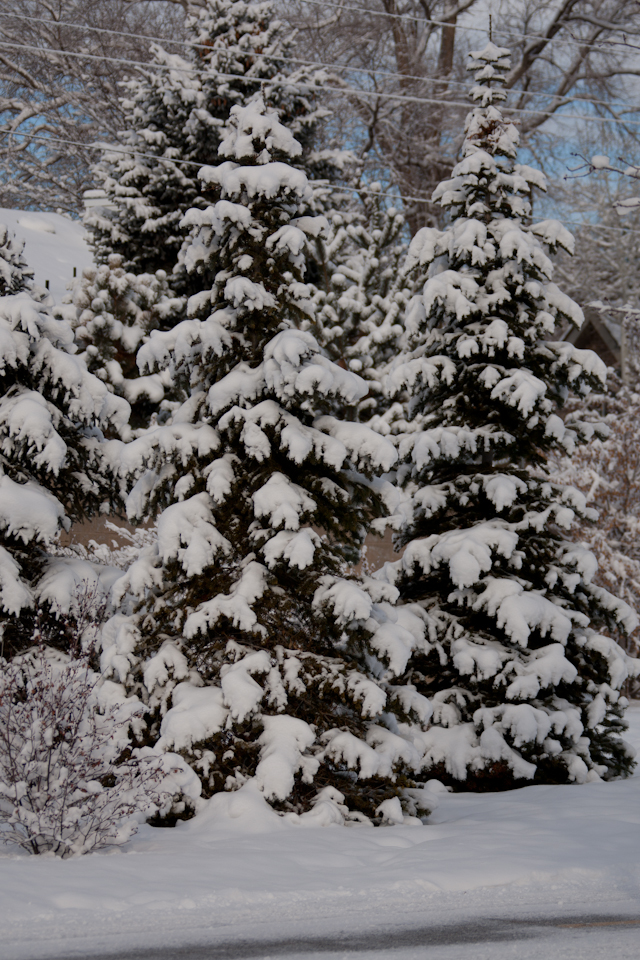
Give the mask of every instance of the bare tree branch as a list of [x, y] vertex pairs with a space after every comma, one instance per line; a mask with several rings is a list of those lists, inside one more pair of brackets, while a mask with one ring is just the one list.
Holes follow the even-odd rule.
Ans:
[[[182, 13], [172, 9], [165, 0], [144, 3], [113, 0], [5, 0], [2, 12], [17, 15], [0, 17], [0, 41], [17, 45], [15, 49], [0, 48], [0, 129], [12, 132], [0, 136], [0, 206], [62, 210], [74, 214], [81, 212], [83, 192], [92, 185], [89, 166], [97, 158], [88, 145], [97, 139], [113, 139], [121, 126], [120, 81], [135, 71], [110, 59], [148, 61], [151, 45], [143, 38], [127, 37], [81, 29], [99, 23], [104, 29], [162, 36], [179, 36]], [[64, 151], [33, 138], [49, 136], [77, 141], [81, 146], [70, 146]], [[104, 59], [92, 61], [69, 56], [65, 51], [95, 55]]]

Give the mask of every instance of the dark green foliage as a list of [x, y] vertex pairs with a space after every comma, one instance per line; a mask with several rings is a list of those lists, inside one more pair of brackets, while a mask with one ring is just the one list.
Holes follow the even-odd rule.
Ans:
[[600, 629], [633, 629], [637, 621], [632, 609], [593, 582], [596, 559], [570, 532], [575, 519], [591, 517], [583, 493], [555, 482], [548, 455], [559, 448], [568, 453], [597, 434], [599, 425], [558, 415], [570, 390], [583, 394], [605, 382], [606, 368], [596, 355], [557, 340], [563, 325], [582, 323], [581, 310], [553, 284], [550, 254], [560, 245], [571, 250], [572, 238], [556, 220], [532, 224], [530, 196], [545, 181], [537, 171], [515, 162], [518, 134], [497, 108], [508, 67], [508, 52], [491, 45], [471, 58], [477, 81], [471, 95], [478, 105], [467, 119], [463, 159], [434, 194], [449, 215], [446, 230], [424, 229], [412, 240], [407, 268], [423, 270], [424, 292], [413, 301], [407, 316], [407, 352], [391, 374], [390, 385], [409, 391], [408, 432], [399, 440], [403, 461], [397, 474], [409, 497], [397, 543], [404, 548], [403, 558], [386, 571], [406, 604], [418, 604], [431, 619], [430, 645], [414, 654], [406, 677], [434, 704], [434, 722], [425, 737], [424, 775], [436, 776], [463, 789], [500, 789], [528, 782], [581, 781], [630, 773], [633, 763], [619, 734], [624, 728], [621, 684], [640, 666]]
[[[312, 179], [337, 178], [340, 152], [316, 149], [317, 127], [328, 112], [314, 104], [313, 88], [327, 79], [323, 71], [299, 70], [293, 75], [281, 57], [291, 53], [284, 25], [276, 18], [273, 3], [238, 0], [208, 0], [187, 22], [187, 37], [195, 46], [182, 56], [170, 54], [158, 46], [153, 48], [154, 62], [160, 68], [128, 83], [129, 97], [123, 103], [128, 124], [121, 137], [128, 154], [106, 153], [93, 172], [104, 193], [106, 206], [91, 209], [86, 218], [98, 263], [106, 263], [112, 253], [122, 256], [125, 269], [138, 274], [165, 270], [176, 293], [187, 296], [202, 289], [202, 279], [186, 270], [179, 256], [189, 228], [182, 221], [189, 208], [206, 209], [212, 197], [197, 178], [200, 166], [218, 163], [222, 131], [232, 106], [244, 104], [259, 92], [304, 145], [303, 163]], [[313, 208], [323, 204], [328, 192], [321, 184], [308, 203]]]
[[[117, 491], [105, 473], [100, 444], [102, 433], [100, 427], [118, 429], [128, 418], [128, 404], [110, 394], [102, 382], [88, 373], [74, 352], [71, 326], [53, 317], [46, 306], [31, 297], [29, 272], [22, 272], [21, 260], [14, 258], [8, 264], [14, 271], [13, 286], [18, 292], [0, 298], [0, 594], [2, 642], [5, 658], [32, 644], [36, 621], [43, 607], [54, 620], [58, 612], [68, 613], [71, 595], [83, 575], [94, 581], [97, 576], [88, 563], [73, 565], [51, 555], [60, 532], [74, 522], [115, 505]], [[66, 642], [56, 622], [47, 627], [59, 647]]]
[[128, 650], [127, 682], [152, 708], [151, 742], [182, 752], [202, 778], [205, 794], [242, 788], [250, 779], [279, 810], [300, 813], [317, 805], [318, 817], [386, 818], [390, 811], [379, 805], [401, 795], [413, 812], [420, 806], [420, 791], [409, 801], [404, 793], [420, 757], [411, 739], [428, 714], [428, 704], [413, 691], [396, 700], [392, 684], [397, 650], [406, 659], [407, 646], [425, 630], [422, 618], [407, 611], [399, 618], [389, 602], [397, 593], [392, 587], [350, 576], [346, 563], [356, 560], [369, 524], [385, 510], [371, 482], [377, 470], [390, 468], [396, 456], [392, 445], [363, 425], [344, 423], [329, 415], [337, 399], [350, 404], [368, 390], [363, 380], [326, 359], [310, 333], [299, 329], [301, 318], [313, 319], [314, 292], [304, 280], [306, 255], [313, 241], [328, 229], [324, 218], [306, 216], [311, 190], [306, 176], [296, 165], [302, 147], [261, 100], [234, 109], [221, 147], [225, 162], [201, 171], [217, 201], [207, 210], [188, 214], [196, 230], [187, 261], [193, 269], [214, 272], [213, 286], [190, 301], [196, 317], [150, 339], [139, 358], [152, 369], [169, 365], [174, 380], [188, 396], [169, 423], [139, 437], [122, 454], [138, 478], [128, 500], [131, 517], [158, 516], [157, 543], [130, 568], [120, 587], [140, 595], [143, 609], [134, 625], [116, 629], [104, 660], [120, 670], [122, 651]]

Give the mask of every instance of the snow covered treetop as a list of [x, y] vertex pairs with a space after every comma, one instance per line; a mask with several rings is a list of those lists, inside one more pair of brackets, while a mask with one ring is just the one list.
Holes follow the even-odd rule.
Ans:
[[463, 156], [468, 157], [483, 150], [493, 156], [499, 155], [511, 158], [515, 158], [519, 141], [518, 133], [514, 124], [505, 120], [499, 109], [493, 105], [506, 99], [506, 92], [502, 89], [506, 82], [506, 75], [510, 67], [510, 58], [509, 51], [489, 43], [483, 50], [470, 53], [470, 61], [467, 65], [467, 69], [475, 74], [475, 82], [470, 91], [470, 97], [478, 105], [467, 118], [465, 126], [465, 142], [463, 146]]
[[[244, 106], [237, 105], [232, 108], [227, 127], [227, 133], [219, 147], [219, 155], [231, 158], [215, 166], [203, 166], [197, 176], [205, 183], [219, 184], [225, 196], [238, 196], [244, 192], [251, 198], [259, 196], [273, 198], [280, 193], [296, 195], [307, 203], [311, 200], [312, 194], [308, 179], [304, 172], [290, 165], [289, 161], [299, 156], [303, 149], [288, 129], [281, 124], [276, 113], [267, 110], [262, 96], [256, 96]], [[183, 223], [193, 223], [199, 211], [190, 211]], [[318, 221], [318, 229], [327, 227], [326, 220], [321, 218], [310, 218]], [[242, 217], [239, 206], [236, 215]]]
[[279, 153], [289, 158], [297, 157], [302, 153], [302, 147], [292, 134], [279, 120], [276, 111], [266, 112], [263, 97], [257, 97], [245, 106], [236, 105], [231, 109], [228, 125], [230, 129], [218, 148], [219, 155], [235, 160], [245, 160], [253, 159], [260, 164], [270, 163], [273, 153]]
[[[467, 243], [474, 229], [499, 221], [498, 230], [509, 233], [509, 221], [520, 223], [530, 218], [532, 188], [546, 190], [546, 178], [542, 172], [526, 165], [515, 163], [520, 136], [514, 123], [504, 117], [496, 100], [504, 100], [503, 89], [510, 63], [507, 51], [490, 43], [483, 51], [472, 53], [469, 69], [475, 73], [476, 83], [469, 92], [476, 105], [467, 116], [465, 124], [465, 139], [462, 149], [462, 160], [454, 167], [451, 178], [440, 183], [432, 195], [432, 200], [449, 209], [453, 219], [464, 217], [469, 221], [465, 228]], [[417, 234], [412, 245], [429, 243], [439, 236], [439, 231], [421, 232]], [[561, 241], [556, 237], [550, 245], [571, 248], [572, 240], [564, 229]], [[412, 268], [413, 255], [411, 250], [407, 267]], [[427, 262], [421, 254], [421, 264]], [[551, 266], [545, 272], [549, 278]]]
[[[220, 70], [232, 68], [235, 74], [240, 66], [247, 75], [253, 73], [261, 57], [279, 52], [279, 42], [283, 24], [275, 18], [272, 0], [257, 3], [244, 0], [206, 0], [202, 7], [187, 20], [187, 29], [197, 37], [198, 41], [211, 48], [204, 56]], [[230, 37], [236, 42], [230, 44]]]
[[[557, 341], [559, 329], [568, 322], [579, 328], [583, 321], [582, 309], [553, 283], [553, 263], [550, 256], [559, 246], [571, 252], [574, 239], [557, 220], [531, 224], [531, 198], [535, 188], [546, 188], [543, 173], [517, 161], [518, 133], [513, 123], [503, 117], [499, 104], [475, 105], [467, 118], [463, 157], [432, 195], [447, 212], [449, 222], [445, 230], [427, 227], [417, 232], [410, 245], [405, 270], [423, 269], [424, 283], [422, 293], [411, 300], [404, 320], [408, 342], [416, 351], [409, 362], [400, 359], [389, 379], [390, 390], [417, 377], [424, 383], [429, 399], [441, 390], [443, 397], [458, 376], [480, 382], [487, 393], [482, 415], [485, 419], [471, 443], [473, 452], [496, 444], [519, 460], [523, 441], [517, 441], [513, 410], [528, 427], [527, 441], [533, 444], [531, 456], [534, 461], [539, 450], [547, 450], [553, 437], [570, 448], [577, 440], [572, 430], [567, 432], [556, 411], [568, 389], [585, 393], [605, 380], [606, 368], [597, 356]], [[507, 52], [492, 46], [471, 58], [471, 67], [482, 84], [491, 89], [498, 76], [501, 85], [508, 66]], [[468, 424], [469, 386], [460, 390], [460, 419], [453, 417], [456, 429]], [[511, 427], [503, 434], [498, 428], [498, 420], [502, 428], [508, 421]], [[505, 404], [502, 421], [496, 405]], [[487, 367], [479, 365], [483, 354]]]
[[490, 42], [483, 50], [469, 53], [470, 61], [467, 65], [467, 70], [474, 73], [476, 84], [470, 91], [471, 98], [485, 106], [496, 101], [505, 101], [506, 93], [502, 88], [506, 82], [506, 72], [511, 68], [510, 51], [505, 48], [501, 48]]

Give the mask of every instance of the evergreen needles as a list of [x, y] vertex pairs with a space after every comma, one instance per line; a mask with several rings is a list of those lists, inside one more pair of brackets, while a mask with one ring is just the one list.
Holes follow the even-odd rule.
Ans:
[[303, 279], [310, 241], [329, 230], [325, 218], [306, 215], [312, 189], [304, 172], [295, 165], [303, 148], [260, 98], [233, 109], [220, 148], [222, 162], [199, 173], [217, 198], [211, 207], [187, 215], [195, 230], [185, 263], [201, 262], [214, 272], [214, 285], [189, 301], [195, 316], [166, 333], [156, 332], [140, 352], [140, 362], [151, 370], [168, 366], [187, 397], [170, 422], [113, 451], [137, 480], [127, 502], [130, 517], [158, 516], [157, 543], [131, 567], [119, 586], [144, 598], [144, 612], [138, 619], [139, 640], [116, 632], [102, 659], [106, 669], [124, 669], [124, 678], [156, 712], [151, 735], [162, 747], [181, 751], [200, 773], [206, 794], [243, 787], [250, 779], [270, 802], [299, 815], [317, 806], [324, 819], [402, 817], [398, 794], [412, 814], [422, 803], [411, 776], [421, 760], [412, 732], [423, 728], [430, 706], [410, 685], [396, 691], [393, 681], [425, 629], [420, 611], [392, 607], [398, 591], [382, 582], [358, 580], [347, 572], [371, 523], [385, 511], [373, 477], [397, 460], [392, 443], [361, 424], [343, 422], [331, 415], [336, 400], [350, 405], [366, 394], [366, 382], [326, 358], [311, 334], [296, 327], [313, 313], [312, 291]]
[[549, 252], [561, 246], [571, 250], [572, 238], [556, 220], [531, 225], [531, 192], [545, 183], [540, 172], [515, 162], [518, 133], [498, 109], [509, 61], [508, 52], [491, 44], [472, 57], [474, 111], [468, 116], [462, 160], [433, 194], [450, 216], [446, 230], [423, 228], [411, 243], [408, 266], [420, 264], [425, 289], [408, 310], [406, 334], [410, 350], [390, 375], [391, 387], [409, 389], [413, 431], [401, 438], [398, 477], [409, 497], [399, 541], [404, 546], [403, 559], [386, 567], [387, 579], [399, 587], [404, 603], [419, 604], [431, 621], [429, 652], [413, 657], [406, 677], [434, 704], [433, 724], [424, 738], [424, 770], [460, 787], [496, 789], [530, 781], [581, 781], [629, 772], [632, 757], [619, 735], [624, 728], [619, 687], [640, 665], [598, 629], [636, 626], [634, 611], [593, 581], [597, 563], [587, 548], [571, 539], [573, 518], [588, 516], [584, 494], [553, 482], [546, 456], [558, 447], [568, 452], [594, 435], [594, 425], [558, 415], [569, 390], [584, 392], [605, 380], [606, 368], [596, 355], [558, 340], [564, 323], [581, 324], [581, 310], [553, 284]]

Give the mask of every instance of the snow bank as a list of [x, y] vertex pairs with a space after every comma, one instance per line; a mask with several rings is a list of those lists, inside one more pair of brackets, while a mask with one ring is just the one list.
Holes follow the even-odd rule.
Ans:
[[[425, 826], [325, 828], [278, 817], [254, 788], [213, 798], [195, 819], [168, 831], [145, 826], [125, 847], [67, 861], [30, 857], [9, 848], [0, 856], [0, 931], [4, 960], [76, 955], [70, 945], [81, 936], [95, 949], [110, 950], [114, 936], [126, 935], [128, 945], [143, 937], [145, 948], [168, 937], [215, 936], [243, 924], [291, 921], [332, 925], [354, 916], [370, 925], [384, 917], [396, 922], [399, 911], [451, 910], [452, 904], [483, 903], [485, 911], [507, 903], [577, 904], [589, 898], [604, 904], [639, 896], [640, 882], [640, 774], [625, 781], [568, 786], [531, 786], [501, 794], [440, 794], [440, 805]], [[640, 703], [629, 709], [631, 741], [640, 748]]]
[[58, 214], [45, 212], [37, 212], [0, 208], [0, 223], [4, 223], [16, 236], [25, 241], [24, 256], [30, 269], [34, 271], [34, 278], [37, 285], [44, 287], [45, 281], [49, 280], [49, 289], [56, 302], [60, 301], [73, 277], [73, 267], [80, 278], [83, 268], [91, 266], [92, 258], [83, 224]]

